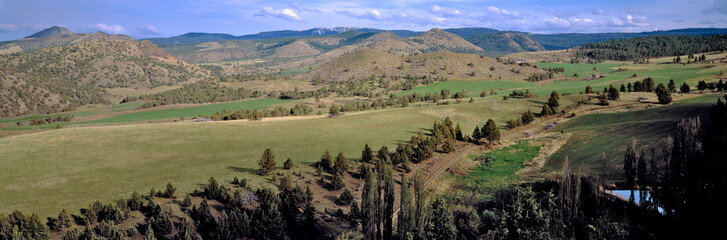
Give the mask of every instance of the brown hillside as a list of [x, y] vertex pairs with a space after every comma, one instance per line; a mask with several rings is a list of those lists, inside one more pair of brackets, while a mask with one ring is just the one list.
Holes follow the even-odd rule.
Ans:
[[454, 34], [435, 28], [428, 31], [412, 37], [408, 38], [408, 42], [413, 46], [423, 52], [449, 52], [472, 53], [482, 52], [483, 50], [464, 39]]
[[543, 70], [526, 66], [508, 65], [498, 62], [494, 59], [471, 54], [449, 53], [433, 53], [404, 56], [400, 56], [372, 49], [365, 48], [351, 54], [343, 56], [307, 73], [298, 76], [303, 79], [319, 79], [335, 81], [345, 81], [353, 79], [363, 79], [368, 77], [385, 75], [390, 76], [427, 76], [451, 79], [475, 78], [482, 79], [524, 79], [531, 74], [537, 72], [543, 72]]
[[26, 38], [12, 41], [0, 42], [0, 54], [5, 54], [30, 51], [45, 48], [78, 43], [95, 40], [134, 40], [133, 38], [123, 35], [111, 35], [101, 32], [91, 34], [77, 33], [73, 33], [69, 31], [61, 31], [60, 33], [36, 38]]
[[317, 55], [321, 53], [320, 51], [314, 48], [307, 43], [300, 40], [298, 40], [291, 43], [285, 45], [276, 49], [275, 48], [275, 53], [269, 56], [275, 58], [292, 58], [310, 56]]

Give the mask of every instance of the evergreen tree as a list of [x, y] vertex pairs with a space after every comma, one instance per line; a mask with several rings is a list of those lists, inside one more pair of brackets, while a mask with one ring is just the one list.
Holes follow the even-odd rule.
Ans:
[[178, 224], [177, 228], [177, 232], [173, 238], [173, 239], [178, 240], [201, 240], [201, 238], [198, 234], [194, 223], [186, 217], [182, 217], [182, 221]]
[[373, 154], [371, 149], [368, 144], [366, 144], [363, 151], [362, 152], [361, 158], [361, 162], [366, 163], [373, 163]]
[[319, 165], [320, 166], [325, 169], [331, 169], [333, 166], [333, 161], [332, 156], [331, 156], [329, 151], [327, 149], [326, 151], [321, 157], [321, 159]]
[[447, 139], [443, 147], [443, 151], [446, 153], [451, 153], [456, 151], [456, 148], [452, 139]]
[[412, 198], [411, 194], [405, 174], [402, 174], [401, 184], [400, 189], [400, 207], [397, 226], [399, 240], [404, 240], [408, 239], [407, 234], [412, 232], [415, 223], [414, 214], [414, 209], [412, 205]]
[[132, 211], [136, 211], [140, 209], [142, 205], [142, 200], [141, 196], [138, 192], [134, 191], [132, 194], [130, 199], [129, 199], [127, 204], [130, 210]]
[[346, 186], [344, 181], [344, 177], [343, 173], [335, 172], [333, 175], [330, 186], [331, 190], [337, 190], [342, 188]]
[[377, 156], [380, 161], [382, 161], [379, 163], [389, 163], [391, 162], [390, 159], [388, 148], [386, 145], [383, 145], [377, 152]]
[[619, 95], [619, 91], [612, 85], [610, 85], [608, 89], [608, 93], [609, 99], [614, 100], [618, 100], [620, 96]]
[[649, 77], [645, 78], [642, 83], [643, 91], [648, 92], [653, 92], [654, 90], [654, 82], [653, 78]]
[[626, 88], [624, 84], [621, 84], [620, 88], [620, 92], [626, 92]]
[[383, 199], [383, 208], [384, 238], [382, 239], [388, 240], [392, 239], [393, 233], [393, 223], [395, 199], [395, 185], [393, 177], [393, 171], [392, 166], [387, 164], [384, 168], [383, 181], [384, 186], [383, 187], [384, 194]]
[[554, 110], [559, 108], [560, 104], [559, 103], [559, 96], [557, 92], [555, 91], [553, 91], [550, 96], [547, 103], [550, 108], [554, 109]]
[[541, 111], [540, 115], [543, 117], [553, 115], [553, 112], [551, 108], [546, 104], [544, 104]]
[[487, 139], [492, 145], [494, 141], [500, 140], [500, 132], [494, 121], [492, 119], [488, 119], [488, 120], [485, 125], [482, 129], [482, 132], [483, 138]]
[[164, 193], [164, 196], [168, 198], [174, 198], [174, 195], [176, 191], [176, 188], [170, 183], [168, 183], [166, 187], [166, 189]]
[[349, 168], [349, 164], [342, 152], [339, 152], [339, 153], [335, 161], [334, 169], [334, 173], [343, 175], [348, 172]]
[[284, 169], [288, 170], [292, 169], [294, 165], [291, 159], [289, 158], [285, 161], [284, 165]]
[[629, 82], [628, 84], [627, 82], [627, 90], [628, 92], [632, 92], [633, 91], [632, 86], [633, 85]]
[[689, 93], [690, 91], [690, 87], [685, 81], [680, 88], [680, 91], [683, 93]]
[[275, 156], [272, 150], [273, 149], [267, 148], [264, 152], [260, 159], [258, 163], [260, 167], [258, 174], [265, 176], [269, 175], [271, 173], [275, 170], [276, 167]]
[[426, 221], [427, 221], [425, 212], [426, 210], [426, 205], [425, 192], [424, 186], [426, 179], [426, 174], [418, 169], [414, 177], [413, 188], [414, 188], [415, 202], [416, 205], [414, 217], [415, 219], [416, 234], [414, 235], [423, 236], [424, 234], [424, 229]]
[[635, 184], [636, 172], [636, 157], [637, 159], [635, 148], [635, 140], [632, 140], [631, 144], [627, 148], [624, 157], [624, 172], [627, 184], [630, 191], [630, 201], [633, 202], [634, 197], [633, 192]]
[[668, 84], [668, 89], [670, 93], [674, 93], [676, 92], [676, 88], [675, 83], [673, 79], [670, 79], [669, 83]]
[[586, 85], [585, 92], [587, 94], [589, 94], [594, 93], [594, 92], [591, 86], [589, 84], [587, 87]]
[[455, 136], [456, 140], [460, 141], [464, 141], [464, 139], [459, 123], [456, 125], [455, 132]]
[[522, 114], [521, 118], [521, 122], [525, 125], [529, 124], [535, 121], [535, 117], [533, 113], [529, 110], [526, 111], [526, 112]]
[[660, 84], [656, 87], [655, 92], [657, 96], [659, 103], [663, 104], [667, 104], [671, 102], [672, 101], [671, 92], [665, 88], [663, 84], [660, 83]]
[[437, 198], [432, 204], [432, 210], [431, 219], [430, 223], [426, 226], [426, 235], [427, 239], [446, 240], [450, 240], [456, 238], [457, 231], [454, 225], [454, 219], [452, 211], [449, 204], [442, 198]]
[[333, 104], [329, 109], [329, 116], [333, 117], [337, 117], [340, 113], [340, 109], [337, 105]]
[[700, 80], [698, 83], [697, 88], [700, 91], [702, 91], [708, 88], [707, 84], [704, 80]]
[[362, 229], [363, 233], [365, 239], [377, 239], [377, 235], [376, 233], [378, 220], [377, 213], [377, 200], [376, 202], [378, 187], [378, 182], [376, 178], [377, 173], [368, 168], [365, 175], [364, 187], [362, 193], [361, 216]]
[[479, 142], [479, 138], [480, 139], [482, 138], [481, 133], [479, 127], [476, 126], [472, 134], [472, 139], [473, 137], [474, 142]]

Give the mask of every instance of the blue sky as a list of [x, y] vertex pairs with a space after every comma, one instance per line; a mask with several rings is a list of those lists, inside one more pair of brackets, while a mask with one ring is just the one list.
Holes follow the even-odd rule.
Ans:
[[581, 33], [604, 32], [634, 32], [694, 27], [727, 27], [727, 0], [600, 0], [559, 0], [553, 1], [531, 0], [488, 1], [458, 0], [449, 1], [405, 0], [372, 1], [366, 0], [332, 1], [313, 0], [281, 1], [233, 0], [20, 0], [0, 0], [0, 41], [21, 38], [48, 27], [56, 25], [64, 26], [75, 32], [89, 32], [102, 31], [113, 34], [124, 34], [139, 38], [172, 36], [192, 32], [228, 33], [238, 35], [277, 30], [302, 30], [317, 27], [335, 27], [342, 26], [367, 27], [391, 30], [397, 29], [426, 30], [433, 28], [480, 27], [541, 33], [577, 32]]

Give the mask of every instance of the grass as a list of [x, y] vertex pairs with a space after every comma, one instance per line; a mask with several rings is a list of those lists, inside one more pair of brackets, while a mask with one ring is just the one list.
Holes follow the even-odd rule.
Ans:
[[421, 129], [427, 131], [435, 120], [450, 116], [454, 122], [460, 123], [464, 132], [471, 132], [476, 125], [481, 126], [490, 117], [501, 126], [508, 120], [520, 115], [524, 110], [536, 110], [540, 104], [526, 100], [498, 101], [499, 111], [490, 110], [491, 101], [434, 106], [387, 109], [345, 115], [337, 118], [309, 118], [275, 121], [238, 121], [232, 122], [147, 124], [68, 128], [24, 135], [0, 138], [0, 165], [5, 166], [0, 177], [0, 188], [6, 192], [0, 196], [0, 208], [9, 211], [16, 209], [28, 212], [36, 212], [43, 216], [54, 216], [63, 208], [74, 211], [97, 200], [107, 202], [120, 197], [128, 197], [133, 191], [146, 192], [151, 188], [162, 189], [169, 181], [179, 188], [179, 192], [188, 192], [202, 184], [212, 175], [221, 181], [229, 181], [235, 176], [249, 178], [252, 185], [266, 184], [266, 180], [256, 176], [257, 162], [265, 148], [273, 148], [279, 165], [290, 156], [299, 171], [313, 172], [312, 165], [326, 149], [335, 152], [341, 151], [351, 160], [359, 157], [364, 144], [375, 146], [386, 145], [393, 150], [398, 142], [407, 140]]
[[[295, 100], [283, 100], [275, 98], [261, 98], [255, 99], [202, 105], [198, 106], [181, 108], [172, 108], [156, 110], [132, 112], [101, 119], [89, 121], [64, 123], [60, 123], [61, 127], [72, 125], [87, 124], [98, 124], [119, 123], [157, 120], [177, 118], [184, 116], [188, 118], [194, 117], [200, 114], [210, 115], [227, 109], [235, 111], [241, 109], [261, 109], [293, 102]], [[69, 113], [75, 116], [87, 116], [126, 111], [135, 109], [141, 106], [142, 102], [132, 102], [89, 111], [79, 112], [79, 114]], [[56, 123], [37, 126], [31, 126], [13, 127], [16, 120], [9, 121], [14, 124], [8, 127], [9, 130], [46, 129], [56, 128]], [[32, 117], [26, 117], [26, 120], [32, 120]]]
[[397, 95], [402, 95], [414, 93], [414, 92], [422, 94], [433, 93], [439, 93], [444, 89], [450, 90], [451, 95], [466, 89], [469, 96], [479, 96], [480, 92], [484, 91], [505, 89], [522, 88], [535, 87], [537, 84], [529, 82], [519, 81], [502, 81], [482, 80], [480, 81], [453, 81], [439, 82], [414, 88], [414, 89], [401, 92]]
[[620, 172], [624, 153], [627, 145], [633, 139], [637, 140], [637, 149], [652, 147], [662, 143], [664, 138], [673, 134], [677, 123], [682, 119], [690, 116], [694, 117], [699, 116], [701, 120], [708, 117], [709, 108], [717, 101], [718, 95], [707, 95], [678, 101], [669, 106], [629, 112], [596, 114], [586, 115], [573, 119], [550, 131], [563, 131], [572, 134], [565, 145], [552, 155], [549, 158], [545, 165], [545, 170], [557, 171], [561, 168], [563, 160], [567, 156], [572, 165], [576, 168], [582, 166], [600, 174], [602, 155], [603, 151], [607, 154], [609, 171]]
[[508, 186], [520, 180], [520, 177], [515, 173], [522, 168], [524, 163], [531, 160], [539, 154], [540, 146], [531, 146], [527, 140], [519, 140], [516, 144], [497, 150], [485, 153], [482, 157], [489, 160], [476, 167], [464, 177], [458, 179], [459, 188], [482, 193], [491, 193], [495, 190]]

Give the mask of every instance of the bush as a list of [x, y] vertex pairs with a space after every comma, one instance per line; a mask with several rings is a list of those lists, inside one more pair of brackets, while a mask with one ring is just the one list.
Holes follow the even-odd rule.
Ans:
[[348, 188], [344, 190], [344, 192], [335, 200], [336, 204], [344, 206], [344, 205], [348, 205], [352, 203], [353, 202], [355, 198], [351, 191]]

